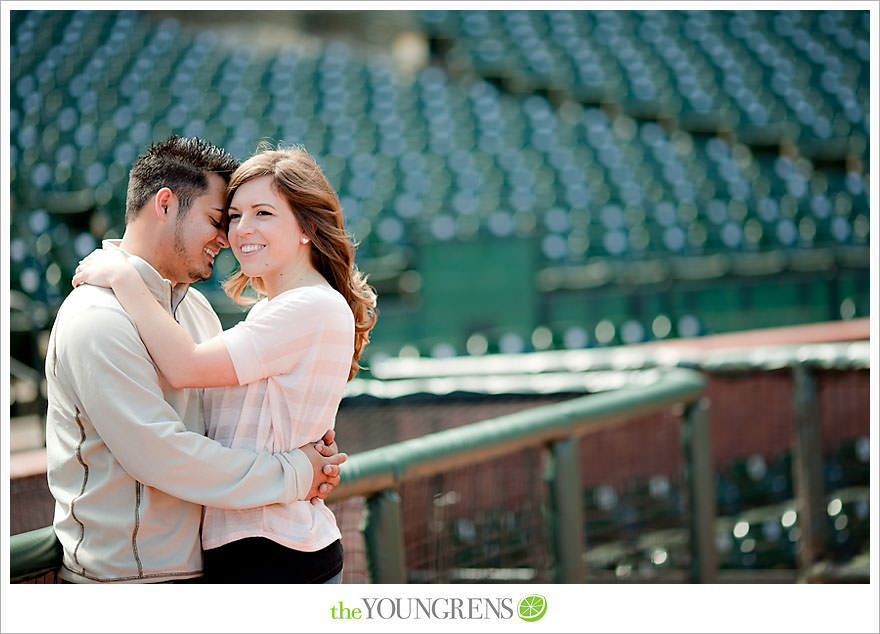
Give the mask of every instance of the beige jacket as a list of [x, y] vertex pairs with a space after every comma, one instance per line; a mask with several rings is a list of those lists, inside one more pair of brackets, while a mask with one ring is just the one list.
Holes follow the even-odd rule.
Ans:
[[[203, 390], [175, 390], [160, 376], [132, 322], [109, 289], [85, 285], [73, 290], [60, 308], [50, 336], [46, 365], [48, 387], [47, 446], [49, 487], [56, 500], [54, 527], [65, 553], [60, 578], [76, 582], [155, 582], [195, 577], [201, 574], [200, 528], [203, 505], [233, 509], [304, 499], [311, 485], [312, 467], [302, 450], [274, 454], [227, 448], [204, 436], [205, 428], [202, 411]], [[198, 343], [221, 332], [220, 322], [203, 294], [182, 284], [174, 287], [144, 260], [129, 256], [154, 295]]]

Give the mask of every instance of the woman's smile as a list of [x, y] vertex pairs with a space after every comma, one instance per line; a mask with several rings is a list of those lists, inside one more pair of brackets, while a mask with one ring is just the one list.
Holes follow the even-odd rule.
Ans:
[[240, 245], [239, 250], [242, 256], [248, 256], [260, 251], [266, 247], [262, 244], [252, 243], [248, 243]]

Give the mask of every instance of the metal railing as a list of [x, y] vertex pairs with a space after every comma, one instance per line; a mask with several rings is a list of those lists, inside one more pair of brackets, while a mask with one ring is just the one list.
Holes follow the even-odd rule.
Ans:
[[[585, 542], [578, 454], [577, 437], [593, 430], [618, 425], [636, 417], [678, 406], [681, 417], [691, 515], [691, 582], [712, 582], [717, 568], [713, 531], [714, 495], [706, 402], [699, 400], [706, 382], [696, 370], [676, 369], [652, 369], [622, 387], [451, 429], [352, 455], [342, 469], [342, 481], [327, 501], [339, 501], [352, 496], [366, 496], [366, 515], [363, 528], [370, 579], [375, 583], [406, 583], [406, 571], [398, 487], [405, 482], [533, 447], [548, 447], [551, 458], [548, 482], [556, 583], [581, 583], [585, 580], [582, 553]], [[24, 581], [61, 566], [60, 548], [51, 526], [11, 537], [10, 581]]]
[[[532, 447], [548, 447], [551, 456], [548, 482], [556, 582], [582, 583], [585, 579], [582, 551], [586, 541], [583, 527], [577, 437], [600, 428], [615, 426], [639, 416], [679, 405], [686, 495], [688, 500], [691, 559], [688, 577], [691, 582], [717, 581], [718, 569], [714, 535], [715, 497], [712, 458], [706, 400], [702, 399], [707, 375], [759, 372], [792, 372], [794, 429], [792, 441], [792, 468], [798, 516], [802, 522], [798, 564], [803, 576], [820, 560], [824, 545], [824, 494], [822, 480], [821, 427], [815, 373], [824, 370], [867, 370], [871, 366], [868, 341], [769, 347], [670, 356], [664, 352], [636, 355], [629, 351], [596, 351], [600, 356], [562, 354], [540, 357], [540, 368], [532, 370], [530, 385], [549, 390], [577, 385], [576, 375], [640, 375], [638, 381], [606, 381], [605, 391], [432, 434], [352, 455], [342, 469], [342, 481], [327, 501], [338, 501], [359, 495], [367, 498], [363, 532], [371, 581], [378, 583], [406, 583], [406, 569], [399, 488], [403, 483]], [[10, 578], [13, 583], [30, 579], [60, 566], [60, 549], [51, 526], [11, 537]], [[460, 383], [452, 378], [476, 380], [470, 369], [460, 373], [454, 365], [433, 367], [419, 379], [361, 382], [353, 388], [392, 395], [433, 387], [438, 395]], [[519, 367], [521, 380], [530, 370], [509, 360], [499, 368]], [[662, 367], [665, 362], [680, 367]]]
[[11, 536], [10, 541], [10, 583], [17, 583], [30, 580], [53, 572], [60, 568], [62, 561], [63, 554], [61, 545], [57, 538], [52, 525], [27, 532]]
[[[821, 565], [826, 552], [825, 494], [823, 481], [822, 426], [816, 374], [823, 371], [868, 371], [870, 367], [870, 342], [866, 340], [794, 344], [726, 349], [701, 349], [683, 344], [669, 347], [625, 346], [615, 348], [545, 352], [515, 355], [495, 355], [491, 358], [459, 357], [448, 359], [392, 359], [374, 370], [374, 374], [392, 381], [404, 376], [436, 381], [471, 375], [477, 368], [499, 375], [540, 377], [560, 372], [621, 372], [663, 367], [690, 368], [701, 372], [705, 377], [777, 372], [790, 373], [793, 385], [792, 474], [795, 504], [801, 532], [797, 557], [800, 574], [805, 579], [822, 574], [833, 580], [835, 573], [825, 574], [827, 566]], [[710, 522], [701, 519], [715, 499], [707, 489], [711, 488], [711, 464], [702, 464], [703, 459], [711, 460], [711, 454], [701, 455], [692, 448], [688, 450], [688, 442], [708, 449], [708, 438], [700, 438], [704, 425], [684, 425], [682, 436], [686, 449], [685, 475], [688, 492], [695, 500], [690, 529], [691, 539], [712, 539]], [[706, 569], [698, 574], [692, 570], [691, 579], [709, 579], [715, 575]], [[691, 563], [698, 568], [710, 566], [711, 558], [704, 557]], [[687, 476], [691, 470], [705, 475], [701, 477]]]
[[548, 483], [556, 583], [582, 583], [585, 579], [582, 555], [585, 540], [577, 438], [596, 429], [618, 425], [636, 417], [680, 405], [686, 463], [685, 476], [690, 497], [692, 562], [691, 581], [713, 582], [716, 559], [713, 529], [715, 505], [706, 403], [699, 401], [705, 384], [699, 372], [683, 369], [653, 370], [653, 382], [639, 381], [634, 384], [435, 433], [352, 456], [346, 464], [342, 482], [329, 499], [334, 501], [354, 496], [366, 496], [367, 514], [363, 532], [372, 581], [380, 583], [406, 583], [399, 488], [403, 483], [530, 448], [547, 446], [551, 456]]

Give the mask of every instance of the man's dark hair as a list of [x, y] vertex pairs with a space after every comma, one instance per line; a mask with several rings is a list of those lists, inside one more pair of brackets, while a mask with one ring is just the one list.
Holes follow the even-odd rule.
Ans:
[[179, 219], [187, 213], [194, 199], [204, 193], [208, 187], [207, 173], [212, 172], [220, 176], [228, 183], [231, 174], [238, 166], [238, 161], [226, 151], [202, 139], [196, 138], [183, 138], [175, 135], [164, 141], [154, 144], [135, 161], [129, 175], [125, 217], [126, 224], [132, 221], [147, 201], [163, 187], [169, 187], [179, 200]]

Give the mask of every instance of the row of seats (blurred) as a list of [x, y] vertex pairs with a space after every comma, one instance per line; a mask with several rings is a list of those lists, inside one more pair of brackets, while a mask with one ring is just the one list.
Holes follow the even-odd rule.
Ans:
[[[765, 155], [746, 144], [692, 134], [680, 125], [665, 126], [571, 101], [558, 110], [543, 95], [511, 96], [478, 78], [468, 83], [453, 81], [441, 67], [429, 66], [410, 84], [393, 75], [389, 59], [376, 56], [364, 61], [348, 44], [332, 43], [312, 58], [287, 49], [271, 56], [244, 49], [229, 50], [211, 31], [194, 35], [172, 20], [156, 24], [129, 12], [31, 12], [16, 26], [12, 52], [15, 58], [11, 113], [13, 190], [24, 197], [30, 188], [48, 193], [94, 189], [98, 205], [121, 204], [128, 167], [141, 149], [164, 132], [206, 135], [244, 158], [262, 137], [303, 143], [320, 158], [341, 195], [352, 230], [364, 243], [365, 257], [404, 244], [473, 236], [481, 231], [502, 236], [522, 233], [543, 235], [542, 250], [547, 259], [581, 261], [588, 255], [626, 256], [648, 252], [686, 252], [867, 241], [868, 226], [865, 166], [843, 164], [828, 172], [803, 155]], [[624, 29], [623, 22], [637, 19], [624, 12], [569, 12], [581, 27], [578, 42], [596, 41], [623, 56], [628, 47], [610, 45], [628, 32], [628, 42], [641, 40], [655, 16]], [[847, 67], [828, 71], [866, 107], [867, 60], [847, 54]], [[512, 25], [544, 20], [545, 12], [510, 12]], [[778, 54], [790, 64], [808, 64], [794, 45]], [[506, 48], [532, 41], [510, 24]], [[790, 82], [820, 73], [809, 68], [780, 74]], [[844, 57], [837, 43], [823, 40], [828, 60]], [[471, 33], [466, 27], [484, 12], [462, 12], [461, 33]], [[850, 27], [859, 28], [858, 12], [841, 12]], [[746, 20], [735, 12], [719, 12], [727, 22]], [[686, 41], [693, 28], [682, 26], [682, 37], [666, 39]], [[782, 121], [796, 116], [797, 110], [778, 112]], [[560, 22], [556, 12], [546, 12], [546, 21]], [[615, 36], [601, 40], [616, 21]], [[708, 74], [707, 80], [723, 86], [721, 79]], [[676, 18], [689, 25], [699, 18]], [[867, 112], [856, 123], [867, 126]], [[591, 19], [603, 24], [585, 28]]]
[[780, 134], [776, 127], [787, 121], [787, 132], [803, 139], [845, 139], [854, 131], [868, 134], [869, 13], [854, 11], [681, 11], [648, 10], [642, 11], [424, 11], [422, 21], [458, 64], [478, 74], [520, 86], [523, 91], [541, 89], [568, 92], [581, 98], [617, 102], [629, 110], [656, 117], [660, 115], [693, 121], [708, 120], [714, 126], [732, 127], [755, 136]]
[[[796, 568], [800, 525], [794, 502], [790, 452], [771, 457], [753, 454], [736, 461], [716, 474], [716, 497], [717, 501], [716, 542], [721, 569], [753, 569]], [[656, 476], [641, 482], [634, 482], [620, 490], [606, 485], [586, 492], [587, 504], [588, 565], [614, 571], [620, 577], [647, 575], [662, 569], [687, 569], [690, 557], [682, 522], [682, 498], [677, 486], [666, 477]], [[831, 561], [846, 562], [869, 549], [869, 518], [870, 444], [867, 436], [841, 441], [825, 455], [826, 525], [826, 550]]]
[[[603, 485], [584, 491], [584, 513], [587, 548], [584, 556], [588, 571], [610, 571], [621, 580], [636, 578], [646, 579], [668, 570], [687, 570], [691, 558], [684, 523], [682, 495], [675, 480], [660, 474], [619, 487]], [[717, 474], [718, 514], [715, 530], [721, 570], [797, 569], [797, 550], [800, 537], [800, 523], [793, 498], [789, 452], [769, 461], [758, 454], [745, 457]], [[489, 509], [467, 517], [450, 518], [447, 525], [451, 565], [465, 569], [509, 569], [508, 574], [543, 563], [533, 548], [543, 529], [532, 513], [509, 509]], [[840, 443], [826, 457], [826, 549], [830, 560], [844, 563], [867, 551], [869, 544], [869, 438], [861, 437]]]
[[[861, 250], [866, 271], [869, 228], [867, 11], [427, 11], [414, 13], [413, 25], [432, 46], [431, 63], [411, 77], [396, 73], [391, 54], [362, 54], [356, 45], [337, 39], [307, 51], [295, 38], [277, 50], [228, 44], [223, 34], [149, 11], [14, 11], [11, 18], [10, 162], [12, 219], [10, 253], [11, 288], [48, 307], [50, 315], [67, 292], [75, 263], [105, 236], [120, 236], [128, 167], [145, 146], [172, 133], [205, 136], [244, 159], [262, 139], [304, 144], [317, 158], [341, 197], [348, 228], [360, 243], [358, 257], [373, 278], [430, 274], [422, 256], [425, 246], [482, 240], [529, 240], [536, 246], [535, 270], [521, 281], [525, 297], [545, 293], [538, 270], [584, 266], [600, 258], [623, 263], [734, 254], [749, 257], [779, 251]], [[562, 339], [602, 342], [650, 339], [656, 317], [686, 324], [681, 333], [718, 330], [713, 320], [690, 308], [675, 313], [661, 310], [528, 326], [551, 328]], [[845, 292], [794, 319], [823, 319], [866, 314], [860, 296]], [[436, 333], [461, 354], [471, 333]], [[394, 339], [381, 323], [376, 340]], [[688, 328], [694, 318], [705, 327]]]

